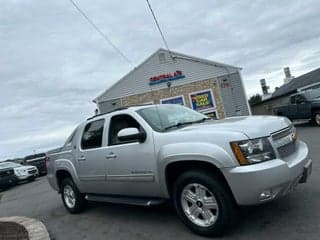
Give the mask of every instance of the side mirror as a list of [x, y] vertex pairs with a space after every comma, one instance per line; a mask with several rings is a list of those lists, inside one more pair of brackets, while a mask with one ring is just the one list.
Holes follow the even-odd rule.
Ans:
[[146, 133], [138, 130], [137, 128], [124, 128], [118, 132], [117, 136], [120, 141], [132, 141], [136, 140], [140, 142], [144, 142], [146, 138]]

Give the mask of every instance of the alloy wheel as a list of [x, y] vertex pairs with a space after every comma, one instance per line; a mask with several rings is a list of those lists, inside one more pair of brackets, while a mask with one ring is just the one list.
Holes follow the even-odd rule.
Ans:
[[64, 200], [68, 208], [74, 208], [75, 206], [76, 200], [74, 191], [70, 185], [65, 185], [63, 192], [64, 196]]
[[196, 183], [192, 183], [184, 187], [181, 194], [181, 204], [184, 212], [187, 217], [195, 224], [201, 227], [209, 227], [213, 225], [217, 221], [219, 214], [219, 207], [216, 199], [214, 195], [208, 188], [201, 184]]

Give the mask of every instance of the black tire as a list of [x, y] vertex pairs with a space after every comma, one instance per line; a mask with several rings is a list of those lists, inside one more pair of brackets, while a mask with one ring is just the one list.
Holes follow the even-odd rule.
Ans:
[[[200, 235], [207, 236], [221, 236], [226, 229], [235, 223], [236, 219], [237, 212], [237, 208], [233, 197], [224, 182], [220, 177], [215, 176], [208, 172], [200, 169], [186, 172], [179, 176], [173, 187], [173, 197], [174, 205], [179, 216], [183, 223], [190, 229], [194, 232]], [[205, 187], [213, 194], [216, 200], [216, 203], [218, 206], [218, 215], [213, 225], [207, 226], [200, 226], [191, 221], [183, 209], [181, 197], [183, 189], [188, 186], [195, 184], [200, 184]]]
[[312, 119], [314, 124], [318, 126], [320, 126], [320, 112], [317, 112], [313, 114], [313, 119]]
[[[61, 196], [63, 203], [65, 207], [70, 213], [74, 214], [82, 212], [85, 208], [87, 204], [87, 202], [84, 196], [77, 188], [73, 181], [69, 178], [64, 178], [61, 184]], [[65, 191], [66, 187], [67, 187], [73, 190], [74, 196], [75, 201], [74, 206], [69, 206], [71, 205], [66, 202], [65, 193]]]
[[37, 178], [33, 177], [29, 179], [29, 183], [30, 182], [36, 181], [34, 180]]

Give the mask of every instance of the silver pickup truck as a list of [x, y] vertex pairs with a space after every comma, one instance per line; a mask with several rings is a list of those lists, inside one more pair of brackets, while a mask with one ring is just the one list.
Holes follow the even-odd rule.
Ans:
[[77, 127], [61, 148], [48, 152], [48, 179], [51, 186], [61, 194], [62, 200], [67, 210], [72, 213], [78, 213], [84, 209], [88, 200], [150, 206], [161, 203], [166, 200], [171, 199], [182, 222], [198, 234], [210, 236], [221, 234], [235, 220], [237, 205], [254, 205], [267, 202], [287, 194], [300, 183], [305, 183], [311, 172], [312, 162], [308, 155], [307, 145], [298, 139], [295, 128], [286, 117], [262, 116], [235, 117], [222, 120], [212, 120], [201, 114], [183, 106], [163, 104], [132, 107], [120, 109], [103, 115], [98, 115], [88, 119]]

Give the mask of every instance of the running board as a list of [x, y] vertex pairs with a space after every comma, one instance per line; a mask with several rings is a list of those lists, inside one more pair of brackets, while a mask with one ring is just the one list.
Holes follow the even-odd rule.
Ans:
[[166, 199], [156, 198], [131, 197], [115, 196], [104, 195], [92, 194], [87, 194], [85, 197], [86, 200], [100, 202], [104, 202], [122, 204], [132, 205], [143, 206], [147, 206], [160, 205], [166, 202]]

